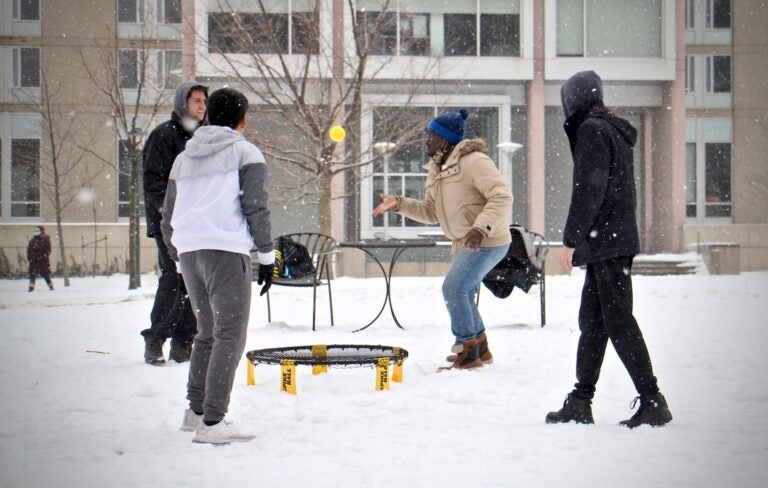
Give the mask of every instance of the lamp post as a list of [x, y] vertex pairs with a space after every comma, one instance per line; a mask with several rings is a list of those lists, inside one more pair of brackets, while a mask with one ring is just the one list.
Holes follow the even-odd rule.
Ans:
[[[383, 190], [384, 194], [389, 194], [388, 189], [388, 164], [391, 151], [396, 147], [396, 144], [392, 142], [383, 141], [381, 142], [377, 142], [373, 144], [374, 149], [383, 159]], [[388, 230], [389, 214], [383, 215], [383, 238], [384, 240], [388, 239]]]

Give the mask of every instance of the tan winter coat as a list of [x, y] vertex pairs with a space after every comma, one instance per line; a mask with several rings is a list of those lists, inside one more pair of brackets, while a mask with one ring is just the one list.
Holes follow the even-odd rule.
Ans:
[[452, 240], [451, 254], [455, 254], [463, 245], [463, 239], [471, 228], [475, 228], [484, 235], [481, 247], [494, 247], [510, 243], [510, 233], [506, 217], [511, 207], [513, 199], [510, 188], [489, 157], [485, 154], [488, 145], [481, 139], [467, 139], [457, 144], [440, 172], [434, 163], [429, 163], [423, 167], [428, 170], [425, 199], [421, 200], [405, 197], [398, 197], [397, 212], [416, 221], [429, 224], [439, 223], [444, 234]]

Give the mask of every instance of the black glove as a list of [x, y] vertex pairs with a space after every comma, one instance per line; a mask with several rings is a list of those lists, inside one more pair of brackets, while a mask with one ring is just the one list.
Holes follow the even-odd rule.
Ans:
[[273, 282], [274, 264], [265, 265], [263, 264], [259, 264], [257, 283], [259, 285], [263, 285], [259, 296], [262, 296], [267, 293]]

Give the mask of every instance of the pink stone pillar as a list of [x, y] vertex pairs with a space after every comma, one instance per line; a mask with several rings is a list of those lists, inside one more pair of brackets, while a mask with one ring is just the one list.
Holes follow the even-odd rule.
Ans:
[[544, 88], [545, 54], [545, 0], [534, 0], [533, 53], [534, 61], [533, 79], [527, 84], [527, 118], [528, 122], [527, 147], [527, 200], [528, 206], [527, 225], [532, 231], [545, 234], [545, 111]]
[[663, 91], [663, 105], [657, 112], [654, 130], [655, 144], [652, 173], [652, 192], [653, 200], [652, 223], [650, 233], [647, 237], [650, 252], [680, 252], [683, 248], [683, 228], [685, 221], [685, 193], [686, 171], [685, 136], [685, 79], [686, 75], [685, 12], [685, 0], [676, 0], [675, 7], [675, 79], [665, 84]]
[[182, 28], [181, 37], [182, 65], [182, 81], [186, 81], [194, 78], [196, 74], [195, 59], [195, 41], [196, 37], [195, 16], [195, 0], [182, 0], [181, 9], [182, 7]]
[[[331, 82], [330, 98], [329, 102], [331, 109], [340, 104], [334, 121], [335, 125], [340, 125], [345, 117], [343, 104], [339, 102], [343, 92], [344, 78], [344, 0], [333, 0], [332, 7], [332, 66], [333, 78]], [[331, 181], [331, 200], [330, 204], [331, 234], [334, 239], [341, 241], [345, 239], [345, 184], [346, 172], [338, 172]], [[335, 146], [332, 158], [334, 169], [345, 160], [345, 144], [343, 140]]]

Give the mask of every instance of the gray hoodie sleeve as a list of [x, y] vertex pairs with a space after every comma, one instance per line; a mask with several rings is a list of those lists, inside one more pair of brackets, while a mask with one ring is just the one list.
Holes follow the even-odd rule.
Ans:
[[239, 171], [239, 176], [241, 192], [241, 206], [249, 227], [250, 232], [259, 254], [259, 260], [261, 264], [271, 264], [274, 259], [271, 231], [270, 212], [267, 205], [268, 195], [266, 188], [267, 180], [267, 165], [263, 162], [251, 162], [242, 166]]
[[173, 214], [177, 192], [176, 185], [176, 181], [169, 178], [162, 210], [161, 231], [163, 239], [169, 251], [169, 255], [174, 261], [178, 262], [179, 259], [177, 250], [171, 241], [173, 230], [171, 225], [171, 221]]

